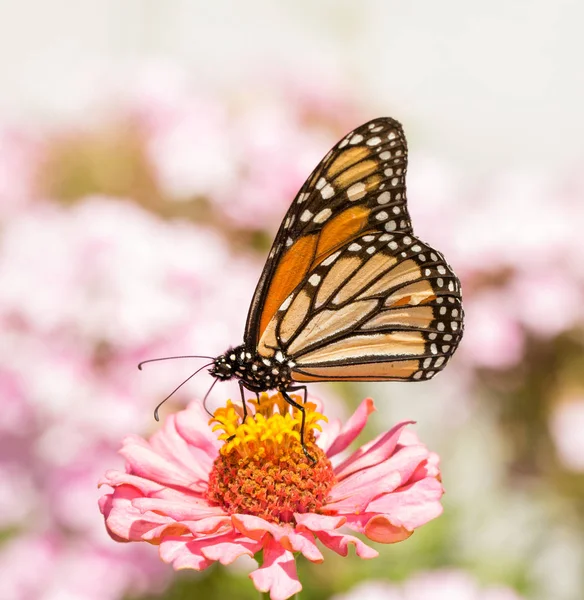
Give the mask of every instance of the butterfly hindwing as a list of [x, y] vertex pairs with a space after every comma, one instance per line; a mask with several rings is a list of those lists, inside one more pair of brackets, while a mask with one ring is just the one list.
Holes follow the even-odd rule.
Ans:
[[439, 253], [410, 234], [379, 232], [360, 234], [331, 254], [310, 271], [298, 286], [282, 303], [266, 327], [258, 345], [258, 352], [269, 359], [280, 351], [294, 362], [292, 378], [297, 381], [330, 380], [413, 380], [428, 379], [443, 368], [457, 346], [462, 335], [463, 319], [459, 281]]
[[411, 224], [406, 204], [405, 185], [405, 174], [407, 167], [407, 147], [401, 124], [390, 118], [379, 118], [362, 125], [344, 137], [325, 157], [315, 169], [296, 197], [284, 219], [277, 235], [255, 292], [246, 324], [245, 343], [251, 346], [256, 345], [281, 304], [301, 283], [316, 266], [352, 240], [368, 232], [412, 234]]

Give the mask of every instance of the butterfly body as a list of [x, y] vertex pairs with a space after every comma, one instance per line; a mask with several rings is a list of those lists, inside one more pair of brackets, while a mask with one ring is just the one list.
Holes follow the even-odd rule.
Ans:
[[209, 371], [211, 375], [220, 380], [227, 380], [236, 378], [249, 390], [257, 393], [273, 389], [289, 389], [292, 383], [291, 372], [294, 363], [280, 353], [273, 360], [259, 355], [254, 348], [247, 347], [243, 344], [229, 350], [215, 359], [214, 363]]

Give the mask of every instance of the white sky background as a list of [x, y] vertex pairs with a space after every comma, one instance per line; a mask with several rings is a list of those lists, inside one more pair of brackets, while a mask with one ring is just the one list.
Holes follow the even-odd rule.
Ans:
[[281, 2], [265, 0], [50, 0], [0, 0], [0, 119], [19, 122], [52, 121], [78, 116], [106, 78], [117, 78], [147, 60], [160, 59], [191, 69], [194, 77], [212, 76], [228, 84], [265, 65], [300, 65], [311, 78], [310, 64], [345, 70], [356, 91], [381, 114], [391, 114], [404, 122], [414, 144], [464, 169], [479, 171], [511, 167], [574, 166], [584, 159], [584, 3], [579, 0], [491, 0], [482, 3], [459, 0], [362, 0], [300, 0]]

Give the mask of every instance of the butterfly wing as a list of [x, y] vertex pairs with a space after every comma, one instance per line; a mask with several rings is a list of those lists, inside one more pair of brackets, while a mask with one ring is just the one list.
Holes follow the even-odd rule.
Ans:
[[380, 118], [369, 122], [352, 131], [336, 144], [315, 169], [297, 195], [286, 215], [274, 242], [254, 295], [247, 320], [244, 341], [248, 347], [256, 347], [273, 317], [287, 297], [305, 280], [318, 264], [362, 234], [381, 231], [411, 234], [411, 224], [406, 205], [405, 176], [407, 165], [407, 145], [401, 125], [392, 118]]
[[361, 234], [336, 250], [316, 266], [284, 301], [270, 320], [258, 344], [258, 352], [268, 359], [281, 352], [293, 361], [292, 377], [297, 381], [350, 380], [413, 380], [428, 379], [443, 368], [456, 349], [463, 332], [463, 315], [459, 281], [445, 261], [442, 255], [410, 234], [382, 232]]

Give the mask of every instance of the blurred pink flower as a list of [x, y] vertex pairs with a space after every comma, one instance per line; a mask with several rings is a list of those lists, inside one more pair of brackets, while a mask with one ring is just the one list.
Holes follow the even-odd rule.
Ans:
[[514, 305], [518, 320], [527, 329], [539, 336], [552, 337], [570, 329], [579, 323], [583, 322], [584, 313], [582, 309], [584, 298], [584, 285], [573, 275], [559, 268], [555, 268], [550, 271], [543, 269], [537, 269], [533, 272], [525, 271], [517, 274], [509, 286], [510, 300]]
[[[0, 525], [9, 531], [15, 548], [46, 548], [50, 567], [63, 576], [68, 561], [97, 553], [100, 565], [118, 562], [110, 568], [119, 582], [103, 598], [117, 598], [140, 587], [140, 581], [163, 580], [152, 553], [126, 554], [119, 560], [120, 549], [112, 545], [94, 508], [100, 492], [91, 485], [104, 470], [123, 463], [115, 451], [122, 435], [129, 430], [148, 431], [153, 425], [151, 409], [169, 392], [177, 378], [193, 372], [193, 363], [174, 364], [140, 373], [135, 365], [145, 358], [183, 352], [218, 353], [234, 342], [233, 331], [242, 331], [246, 312], [260, 266], [242, 252], [234, 256], [224, 238], [214, 231], [185, 222], [163, 220], [127, 200], [91, 196], [68, 208], [46, 200], [33, 202], [26, 211], [14, 212], [3, 224], [0, 257], [0, 322], [4, 342], [0, 346], [0, 401], [3, 417], [0, 427]], [[1, 598], [57, 598], [57, 583], [51, 586], [39, 567], [38, 584], [30, 594], [0, 593]], [[210, 383], [203, 375], [186, 392], [205, 391]], [[76, 588], [69, 597], [93, 599], [91, 593]], [[33, 585], [36, 579], [23, 577], [20, 584], [11, 578], [17, 589]], [[51, 543], [29, 541], [40, 531]], [[65, 531], [69, 543], [58, 542]], [[175, 403], [187, 396], [176, 395]], [[2, 565], [10, 559], [3, 554]], [[144, 579], [143, 571], [153, 574]]]
[[442, 570], [420, 574], [413, 577], [402, 584], [397, 585], [382, 581], [371, 581], [360, 584], [345, 594], [334, 596], [332, 600], [359, 600], [363, 599], [372, 600], [520, 600], [520, 596], [510, 588], [498, 585], [481, 587], [469, 574], [462, 571], [448, 570]]
[[37, 181], [38, 169], [43, 156], [42, 143], [27, 132], [14, 128], [0, 126], [0, 223], [12, 217], [28, 207], [35, 198], [37, 190]]
[[106, 544], [55, 534], [36, 533], [17, 537], [4, 543], [0, 551], [0, 598], [14, 600], [61, 600], [65, 599], [88, 600], [118, 600], [130, 591], [134, 595], [161, 592], [166, 582], [167, 577], [160, 566], [150, 560], [142, 547], [123, 552], [122, 548], [111, 548], [111, 543]]
[[552, 438], [556, 447], [556, 451], [561, 462], [567, 469], [577, 472], [584, 472], [584, 395], [573, 395], [554, 404], [549, 425]]
[[171, 201], [187, 201], [193, 198], [204, 198], [234, 225], [244, 228], [275, 229], [296, 194], [314, 167], [341, 135], [358, 124], [357, 112], [339, 78], [319, 77], [319, 86], [309, 85], [305, 81], [271, 73], [269, 87], [263, 80], [248, 82], [244, 91], [237, 91], [228, 99], [211, 89], [191, 89], [183, 76], [154, 69], [141, 79], [139, 91], [132, 94], [127, 110], [136, 116], [144, 135], [147, 151], [159, 186]]
[[[101, 482], [115, 489], [101, 498], [100, 505], [109, 533], [116, 541], [144, 541], [159, 545], [160, 558], [178, 568], [204, 569], [216, 561], [227, 565], [240, 556], [263, 552], [263, 564], [250, 575], [259, 591], [270, 592], [273, 600], [283, 600], [301, 590], [292, 553], [299, 552], [314, 563], [324, 561], [316, 541], [345, 557], [351, 544], [361, 558], [374, 558], [378, 553], [345, 529], [356, 531], [377, 542], [392, 543], [407, 539], [417, 528], [442, 513], [440, 499], [443, 492], [437, 459], [402, 422], [344, 458], [339, 457], [365, 426], [374, 402], [365, 399], [343, 427], [338, 420], [324, 426], [314, 444], [314, 434], [323, 416], [315, 412], [316, 404], [307, 402], [307, 444], [317, 463], [311, 465], [301, 450], [298, 438], [300, 412], [286, 413], [281, 395], [263, 396], [252, 420], [241, 426], [241, 409], [230, 405], [215, 412], [215, 421], [224, 432], [219, 438], [210, 429], [200, 402], [192, 402], [187, 409], [169, 417], [164, 426], [147, 441], [134, 435], [126, 439], [121, 452], [126, 460], [126, 472], [109, 471]], [[280, 438], [265, 432], [280, 430]], [[283, 481], [271, 489], [268, 481]]]
[[514, 314], [516, 308], [508, 294], [495, 289], [472, 296], [464, 298], [465, 316], [465, 334], [459, 350], [461, 357], [472, 367], [500, 369], [513, 367], [519, 362], [523, 354], [524, 344], [524, 333]]

